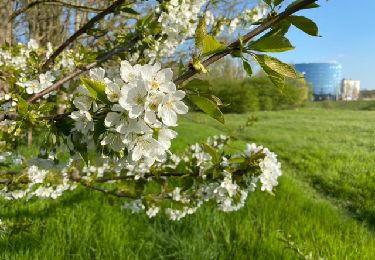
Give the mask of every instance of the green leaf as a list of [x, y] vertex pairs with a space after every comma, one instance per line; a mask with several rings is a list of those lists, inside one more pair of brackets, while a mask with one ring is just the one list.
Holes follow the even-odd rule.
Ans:
[[123, 12], [135, 15], [139, 15], [139, 13], [133, 9], [128, 7], [124, 7], [119, 10], [122, 12]]
[[268, 36], [267, 34], [262, 37], [256, 41], [252, 42], [249, 44], [249, 48], [253, 50], [264, 52], [282, 52], [294, 49], [289, 40], [285, 37], [279, 34], [269, 35]]
[[215, 102], [217, 106], [222, 106], [223, 104], [223, 103], [220, 99], [220, 98], [214, 95], [210, 95], [211, 99]]
[[185, 173], [186, 167], [186, 162], [183, 160], [181, 160], [178, 164], [175, 169], [175, 172], [180, 173]]
[[264, 35], [278, 35], [283, 36], [288, 32], [291, 25], [291, 22], [290, 22], [286, 20], [283, 20], [281, 21], [275, 25], [272, 26], [272, 30], [268, 33]]
[[183, 74], [185, 72], [185, 68], [182, 60], [180, 57], [179, 66], [179, 74]]
[[24, 118], [26, 118], [28, 114], [29, 106], [27, 102], [27, 101], [20, 97], [18, 97], [18, 99], [17, 110], [20, 116]]
[[223, 114], [222, 113], [216, 104], [211, 100], [207, 98], [200, 96], [192, 95], [194, 96], [189, 96], [189, 100], [194, 104], [200, 109], [207, 114], [218, 121], [223, 124], [225, 123]]
[[307, 34], [311, 35], [312, 36], [319, 36], [318, 28], [316, 24], [311, 20], [303, 16], [291, 16], [287, 18], [293, 25]]
[[87, 35], [91, 36], [95, 36], [97, 33], [101, 31], [101, 29], [97, 28], [91, 28], [87, 30], [86, 33]]
[[53, 111], [55, 107], [55, 103], [51, 102], [45, 102], [47, 103], [43, 103], [38, 109], [39, 112], [43, 114], [47, 114]]
[[232, 164], [241, 164], [245, 162], [247, 160], [243, 157], [236, 157], [238, 158], [233, 158], [229, 159], [229, 163]]
[[219, 52], [225, 50], [226, 47], [216, 40], [215, 37], [208, 35], [206, 35], [203, 39], [203, 44], [202, 55], [205, 56], [209, 56], [211, 55]]
[[244, 60], [243, 61], [243, 67], [246, 72], [250, 78], [252, 75], [252, 69], [249, 63]]
[[284, 76], [292, 78], [298, 78], [298, 76], [295, 70], [291, 65], [284, 63], [277, 59], [273, 57], [265, 55], [261, 55], [259, 54], [254, 56], [259, 64], [260, 64], [262, 68], [267, 67], [272, 70]]
[[203, 143], [202, 145], [204, 150], [212, 157], [212, 160], [214, 164], [218, 164], [220, 161], [220, 156], [216, 149], [211, 146], [207, 144]]
[[184, 84], [184, 89], [190, 90], [195, 92], [206, 93], [210, 91], [211, 87], [210, 82], [206, 80], [194, 79], [190, 81], [185, 85]]
[[269, 6], [271, 6], [272, 2], [272, 0], [262, 0]]
[[207, 33], [206, 30], [206, 22], [205, 13], [204, 15], [200, 17], [195, 33], [195, 50], [194, 54], [197, 58], [198, 57], [202, 47], [204, 37], [205, 37]]
[[[312, 3], [302, 8], [303, 9], [310, 9], [319, 7], [319, 5], [318, 4], [314, 2], [315, 3]], [[291, 8], [297, 4], [298, 4], [304, 0], [297, 0], [293, 2], [286, 8], [286, 10]]]
[[261, 55], [256, 55], [255, 58], [264, 71], [270, 79], [275, 86], [280, 89], [282, 89], [284, 86], [284, 76], [277, 72], [271, 68], [266, 64], [264, 56], [266, 57], [270, 57], [269, 56]]
[[65, 118], [64, 120], [59, 120], [55, 122], [55, 128], [57, 129], [58, 133], [62, 133], [65, 136], [69, 136], [72, 131], [72, 130], [74, 127], [74, 122], [73, 120], [69, 118]]
[[88, 90], [92, 96], [92, 97], [101, 102], [105, 104], [111, 104], [111, 102], [109, 101], [105, 92], [106, 86], [104, 83], [95, 81], [92, 80], [84, 77], [81, 77], [81, 81], [82, 83]]
[[281, 4], [284, 0], [273, 0], [275, 6], [277, 6]]
[[189, 176], [184, 176], [178, 177], [174, 176], [170, 176], [166, 181], [164, 188], [164, 189], [166, 192], [170, 192], [174, 190], [176, 187], [181, 188], [181, 190], [186, 190], [190, 188], [191, 188], [194, 183], [194, 179]]
[[94, 131], [93, 138], [95, 142], [98, 142], [99, 138], [106, 130], [106, 129], [104, 121], [104, 117], [99, 119], [95, 122], [94, 129]]

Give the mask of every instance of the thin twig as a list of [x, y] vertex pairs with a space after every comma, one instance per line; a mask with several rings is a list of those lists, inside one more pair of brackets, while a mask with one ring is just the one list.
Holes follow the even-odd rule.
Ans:
[[106, 53], [101, 56], [94, 62], [89, 64], [82, 68], [76, 69], [75, 71], [61, 79], [49, 87], [42, 91], [32, 96], [28, 101], [28, 103], [32, 103], [36, 101], [45, 95], [57, 89], [65, 83], [76, 77], [86, 71], [98, 66], [102, 63], [106, 61], [116, 55], [120, 53], [128, 50], [136, 43], [137, 39], [137, 37], [124, 45], [119, 46]]
[[105, 194], [123, 198], [130, 198], [135, 199], [140, 198], [135, 196], [130, 195], [108, 190], [97, 186], [94, 186], [84, 180], [80, 177], [78, 173], [76, 173], [75, 176], [71, 176], [71, 180], [80, 184], [87, 188], [104, 193]]
[[40, 5], [38, 4], [55, 5], [64, 6], [64, 7], [76, 9], [83, 11], [92, 12], [100, 12], [104, 10], [105, 9], [100, 9], [87, 6], [77, 5], [69, 3], [63, 1], [53, 0], [38, 0], [28, 4], [28, 5], [21, 9], [14, 12], [10, 17], [8, 21], [9, 22], [10, 22], [20, 15], [24, 13], [35, 6]]
[[[259, 26], [242, 37], [242, 42], [245, 43], [252, 39], [256, 36], [269, 29], [274, 25], [279, 22], [296, 12], [313, 3], [318, 0], [304, 0], [300, 2], [285, 10], [285, 11], [263, 23]], [[228, 45], [224, 51], [217, 53], [203, 61], [202, 64], [204, 67], [208, 67], [208, 66], [224, 57], [240, 47], [240, 40], [237, 40]], [[193, 76], [200, 72], [192, 68], [188, 68], [190, 69], [173, 81], [176, 85], [180, 85]]]
[[130, 198], [135, 199], [139, 198], [139, 197], [128, 195], [130, 194], [125, 194], [108, 190], [105, 189], [100, 187], [89, 185], [83, 182], [80, 182], [82, 185], [90, 189], [101, 192], [105, 194], [114, 196], [122, 198]]
[[125, 2], [125, 0], [118, 0], [101, 12], [99, 13], [91, 19], [82, 27], [71, 36], [61, 45], [56, 49], [42, 66], [41, 69], [42, 72], [48, 69], [48, 68], [54, 61], [58, 55], [81, 35], [85, 33], [91, 28], [93, 27], [95, 23], [96, 23], [102, 19], [107, 15], [115, 11], [118, 7], [119, 6]]
[[[98, 178], [94, 181], [97, 183], [103, 183], [113, 181], [119, 181], [123, 180], [134, 179], [134, 176], [112, 176], [114, 177], [102, 178]], [[182, 177], [187, 174], [181, 173], [166, 173], [168, 174], [159, 175], [147, 174], [143, 177], [146, 178], [155, 177], [159, 178], [175, 176], [173, 177]]]

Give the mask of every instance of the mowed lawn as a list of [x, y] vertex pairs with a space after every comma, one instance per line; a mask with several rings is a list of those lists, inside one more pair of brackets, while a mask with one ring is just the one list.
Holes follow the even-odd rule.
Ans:
[[[144, 215], [134, 215], [121, 209], [121, 201], [80, 188], [56, 201], [34, 201], [30, 203], [19, 202], [15, 203], [0, 202], [0, 218], [22, 222], [32, 220], [26, 231], [0, 237], [0, 259], [305, 259], [375, 259], [375, 112], [314, 108], [306, 108], [297, 110], [273, 112], [260, 112], [244, 115], [226, 115], [226, 127], [201, 114], [192, 114], [182, 119], [178, 128], [179, 136], [172, 149], [176, 152], [197, 141], [203, 141], [207, 136], [225, 132], [238, 139], [230, 144], [230, 151], [242, 150], [247, 142], [262, 144], [278, 154], [284, 172], [274, 196], [258, 191], [250, 195], [246, 207], [236, 213], [221, 213], [213, 205], [208, 205], [200, 209], [197, 214], [188, 217], [179, 222], [172, 222], [160, 216], [150, 220]], [[247, 118], [258, 119], [252, 126], [246, 126]]]

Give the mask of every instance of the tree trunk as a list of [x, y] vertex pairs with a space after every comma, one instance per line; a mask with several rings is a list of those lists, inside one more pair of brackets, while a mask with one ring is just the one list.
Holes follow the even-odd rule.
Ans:
[[0, 23], [0, 45], [7, 43], [11, 44], [13, 36], [12, 31], [12, 23], [8, 22], [13, 10], [13, 1], [11, 0], [0, 0], [0, 18], [1, 16]]
[[[12, 44], [13, 38], [12, 26], [13, 26], [12, 22], [8, 22], [13, 10], [13, 1], [11, 0], [0, 0], [0, 46], [6, 43], [11, 44]], [[8, 93], [8, 86], [5, 82], [0, 80], [0, 96], [2, 96]]]

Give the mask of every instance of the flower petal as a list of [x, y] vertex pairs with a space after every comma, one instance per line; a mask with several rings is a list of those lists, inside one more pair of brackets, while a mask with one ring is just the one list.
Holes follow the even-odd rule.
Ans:
[[188, 111], [188, 106], [187, 106], [181, 101], [176, 101], [174, 104], [174, 108], [176, 113], [181, 114], [186, 114]]

